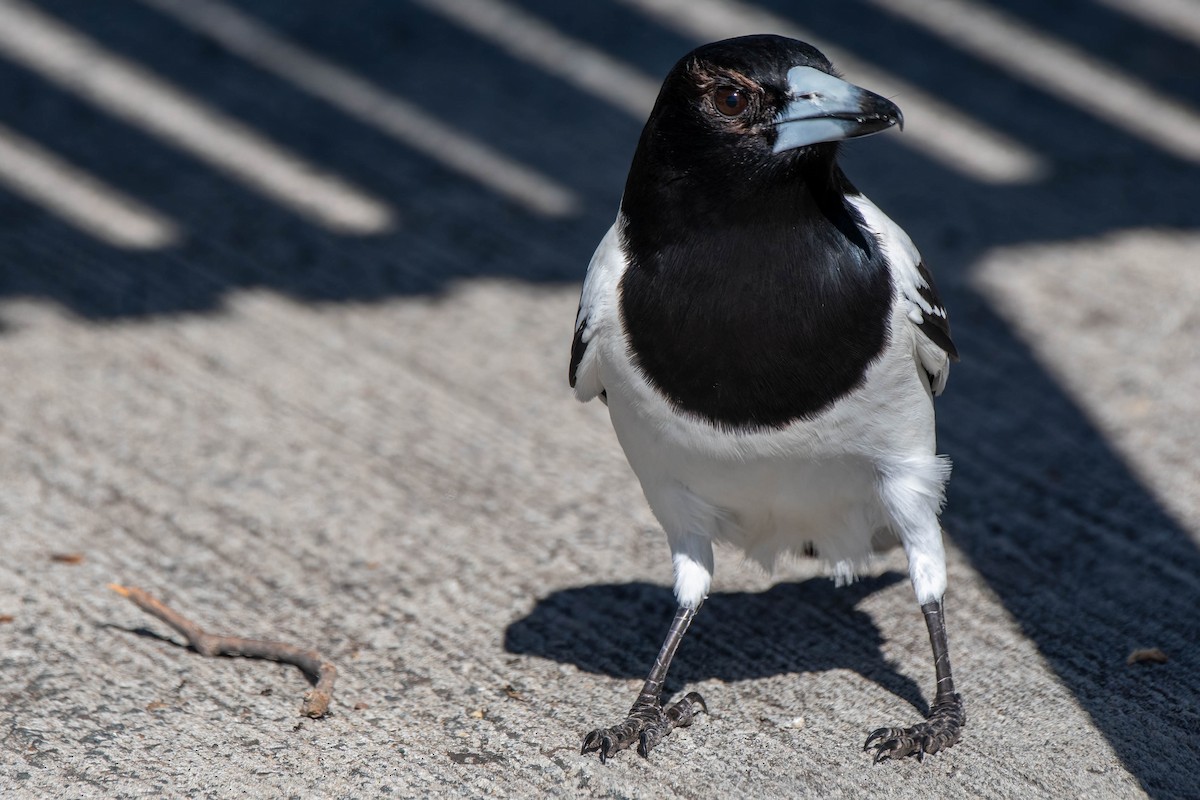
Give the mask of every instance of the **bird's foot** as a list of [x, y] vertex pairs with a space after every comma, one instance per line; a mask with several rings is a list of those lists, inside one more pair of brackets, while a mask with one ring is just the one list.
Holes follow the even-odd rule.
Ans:
[[632, 707], [626, 720], [618, 725], [605, 729], [596, 729], [587, 734], [583, 741], [582, 754], [598, 751], [602, 764], [616, 754], [638, 742], [637, 752], [644, 757], [675, 728], [690, 726], [699, 712], [707, 712], [707, 705], [697, 692], [690, 692], [682, 699], [665, 709], [659, 700], [649, 704], [640, 700]]
[[925, 755], [948, 749], [960, 740], [962, 729], [966, 723], [965, 708], [960, 696], [956, 694], [951, 697], [935, 702], [925, 722], [908, 728], [891, 727], [878, 729], [871, 733], [864, 746], [864, 750], [875, 748], [875, 764], [886, 758], [899, 759], [916, 753], [919, 762]]

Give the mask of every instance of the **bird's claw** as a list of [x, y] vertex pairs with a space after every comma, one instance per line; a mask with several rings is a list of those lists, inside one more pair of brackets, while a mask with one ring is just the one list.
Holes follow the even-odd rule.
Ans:
[[650, 703], [635, 703], [628, 716], [623, 722], [610, 728], [593, 730], [585, 736], [580, 754], [598, 752], [602, 763], [637, 742], [637, 752], [643, 757], [647, 757], [650, 751], [676, 727], [689, 727], [698, 713], [707, 711], [707, 707], [702, 697], [696, 692], [690, 692], [685, 697], [665, 709], [660, 702]]
[[959, 741], [962, 729], [966, 723], [965, 707], [959, 694], [935, 703], [926, 721], [908, 728], [886, 727], [875, 730], [868, 737], [864, 745], [864, 751], [874, 747], [875, 751], [873, 762], [878, 763], [885, 759], [899, 759], [915, 754], [920, 762], [928, 754], [933, 754], [949, 748]]

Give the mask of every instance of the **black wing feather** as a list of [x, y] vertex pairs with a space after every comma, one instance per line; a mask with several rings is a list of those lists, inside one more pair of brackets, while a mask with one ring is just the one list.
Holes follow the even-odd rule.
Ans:
[[569, 370], [569, 384], [571, 388], [575, 388], [577, 377], [577, 371], [587, 349], [587, 345], [582, 338], [588, 320], [584, 319], [579, 322], [575, 332], [571, 348], [571, 354]]
[[940, 313], [922, 313], [923, 321], [918, 327], [932, 342], [947, 353], [952, 361], [958, 362], [959, 355], [956, 347], [952, 340], [947, 314], [938, 295], [932, 276], [922, 260], [917, 265], [918, 272], [926, 285], [918, 287], [918, 292], [925, 301]]

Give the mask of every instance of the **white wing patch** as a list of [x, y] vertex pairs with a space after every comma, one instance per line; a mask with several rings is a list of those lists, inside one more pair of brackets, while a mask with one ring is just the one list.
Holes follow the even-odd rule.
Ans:
[[946, 311], [938, 298], [929, 273], [925, 268], [921, 256], [908, 235], [865, 196], [853, 195], [846, 198], [862, 216], [867, 228], [874, 234], [892, 268], [892, 276], [900, 296], [898, 300], [906, 304], [906, 315], [915, 328], [915, 353], [922, 368], [929, 374], [932, 393], [938, 395], [944, 390], [948, 377], [950, 360], [957, 360], [957, 351], [950, 337]]
[[603, 348], [597, 345], [597, 340], [603, 336], [619, 335], [618, 308], [618, 285], [627, 265], [621, 246], [619, 230], [621, 222], [619, 217], [600, 242], [589, 265], [582, 290], [572, 347], [569, 379], [578, 400], [585, 402], [603, 394], [605, 390], [600, 376], [600, 355]]

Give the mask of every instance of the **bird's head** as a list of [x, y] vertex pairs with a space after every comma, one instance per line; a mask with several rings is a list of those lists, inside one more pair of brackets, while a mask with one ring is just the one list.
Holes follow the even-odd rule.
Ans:
[[754, 35], [705, 44], [682, 58], [668, 74], [638, 145], [627, 192], [637, 183], [665, 187], [674, 183], [673, 191], [723, 196], [727, 201], [751, 197], [771, 183], [803, 181], [810, 175], [830, 174], [839, 141], [873, 134], [904, 122], [899, 108], [889, 100], [840, 79], [824, 54], [804, 42], [773, 35]]

